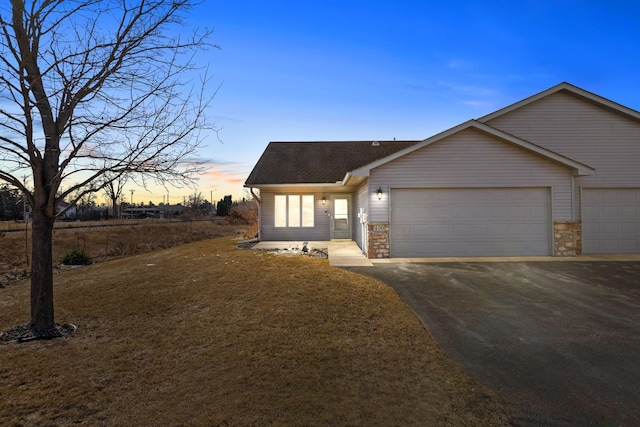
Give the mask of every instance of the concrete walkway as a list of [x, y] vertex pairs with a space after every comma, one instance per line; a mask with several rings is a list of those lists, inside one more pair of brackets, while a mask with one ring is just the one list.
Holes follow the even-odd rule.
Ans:
[[594, 261], [640, 261], [640, 254], [604, 254], [602, 255], [582, 255], [571, 257], [532, 256], [506, 257], [451, 257], [429, 258], [389, 258], [371, 259], [374, 264], [418, 263], [482, 263], [505, 262], [571, 262]]
[[[571, 257], [534, 256], [524, 257], [451, 257], [429, 258], [388, 258], [368, 259], [354, 241], [346, 240], [336, 240], [334, 241], [308, 241], [308, 248], [327, 249], [330, 265], [338, 267], [348, 267], [371, 266], [378, 264], [417, 263], [466, 263], [479, 262], [483, 263], [504, 262], [569, 262], [592, 261], [640, 261], [640, 254], [591, 255], [582, 255]], [[301, 249], [303, 241], [267, 241], [256, 244], [253, 248], [262, 250], [287, 249]]]
[[328, 250], [330, 266], [343, 267], [373, 266], [372, 262], [363, 254], [361, 250], [354, 241], [329, 241], [328, 244]]
[[[363, 254], [361, 250], [354, 241], [344, 240], [345, 241], [309, 241], [307, 245], [309, 249], [317, 248], [318, 249], [328, 249], [329, 262], [331, 266], [342, 267], [350, 267], [373, 266], [370, 260]], [[304, 242], [292, 241], [268, 241], [266, 242], [260, 242], [254, 246], [254, 249], [264, 250], [287, 249], [301, 249]]]

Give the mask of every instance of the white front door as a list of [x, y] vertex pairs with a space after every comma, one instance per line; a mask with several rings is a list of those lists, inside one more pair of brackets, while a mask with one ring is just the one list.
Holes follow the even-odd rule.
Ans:
[[351, 217], [350, 213], [351, 203], [351, 195], [336, 195], [332, 197], [332, 209], [331, 234], [331, 239], [351, 239]]

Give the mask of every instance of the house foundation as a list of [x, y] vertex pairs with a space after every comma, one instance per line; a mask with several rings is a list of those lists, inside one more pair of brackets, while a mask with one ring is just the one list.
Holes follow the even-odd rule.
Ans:
[[390, 258], [389, 223], [379, 223], [373, 224], [369, 223], [367, 226], [368, 241], [367, 250], [367, 256], [372, 259], [379, 258]]
[[563, 257], [569, 257], [583, 254], [582, 253], [582, 244], [581, 221], [556, 221], [554, 224], [554, 256]]

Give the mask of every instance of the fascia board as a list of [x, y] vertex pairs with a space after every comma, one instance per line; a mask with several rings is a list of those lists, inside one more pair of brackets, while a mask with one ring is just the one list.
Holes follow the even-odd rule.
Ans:
[[329, 183], [285, 183], [263, 184], [254, 184], [250, 185], [244, 184], [243, 186], [246, 188], [255, 188], [259, 189], [263, 188], [284, 187], [323, 187], [336, 186], [337, 183], [331, 182]]
[[474, 128], [527, 150], [576, 170], [579, 175], [590, 175], [595, 173], [595, 169], [581, 163], [558, 154], [544, 148], [475, 120], [470, 120], [431, 137], [415, 145], [357, 169], [351, 172], [352, 176], [361, 176], [368, 177], [371, 170], [405, 155], [422, 148], [469, 128]]

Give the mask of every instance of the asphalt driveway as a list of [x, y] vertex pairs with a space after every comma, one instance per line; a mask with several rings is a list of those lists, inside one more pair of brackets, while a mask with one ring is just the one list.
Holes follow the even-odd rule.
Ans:
[[430, 332], [447, 354], [464, 365], [468, 373], [497, 392], [511, 411], [514, 425], [553, 425], [640, 426], [640, 262], [558, 262], [474, 263], [421, 263], [377, 264], [373, 267], [354, 267], [349, 270], [373, 277], [390, 285], [421, 318]]

